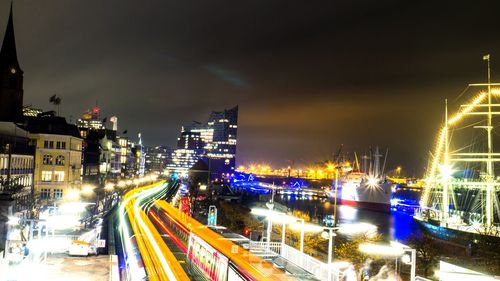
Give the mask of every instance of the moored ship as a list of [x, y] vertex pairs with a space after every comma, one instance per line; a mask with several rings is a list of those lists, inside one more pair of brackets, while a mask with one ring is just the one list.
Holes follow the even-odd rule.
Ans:
[[374, 153], [369, 156], [364, 155], [363, 170], [352, 170], [341, 177], [338, 192], [341, 205], [342, 204], [362, 208], [386, 212], [390, 211], [391, 190], [392, 184], [385, 176], [383, 172], [384, 168], [380, 166], [380, 159], [382, 156], [379, 152], [378, 148], [376, 148]]
[[445, 121], [439, 132], [436, 147], [431, 159], [425, 180], [426, 184], [422, 193], [421, 208], [414, 217], [424, 231], [429, 233], [439, 239], [453, 242], [469, 249], [478, 247], [487, 251], [500, 251], [500, 208], [499, 203], [500, 179], [496, 174], [495, 162], [500, 162], [500, 153], [494, 152], [493, 147], [495, 143], [493, 116], [500, 115], [498, 99], [500, 95], [500, 83], [490, 83], [489, 54], [482, 59], [488, 60], [488, 83], [469, 84], [468, 88], [480, 88], [476, 96], [462, 104], [458, 112], [453, 115], [448, 116], [448, 106], [446, 101], [445, 114]]

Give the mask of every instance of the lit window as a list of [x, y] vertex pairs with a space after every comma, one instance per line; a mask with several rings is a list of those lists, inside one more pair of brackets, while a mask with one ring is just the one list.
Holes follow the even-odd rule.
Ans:
[[65, 172], [63, 171], [55, 171], [54, 174], [54, 181], [59, 182], [63, 182], [64, 180]]
[[50, 189], [41, 189], [41, 193], [40, 195], [41, 199], [50, 199]]
[[63, 195], [63, 190], [61, 189], [54, 189], [54, 193], [53, 195], [54, 199], [62, 199]]
[[48, 182], [52, 180], [52, 172], [50, 171], [42, 171], [42, 175], [41, 180], [45, 182]]
[[58, 155], [55, 160], [55, 165], [64, 165], [65, 159], [66, 158], [62, 155]]
[[44, 155], [43, 158], [43, 164], [46, 165], [52, 165], [53, 163], [53, 159], [52, 155]]

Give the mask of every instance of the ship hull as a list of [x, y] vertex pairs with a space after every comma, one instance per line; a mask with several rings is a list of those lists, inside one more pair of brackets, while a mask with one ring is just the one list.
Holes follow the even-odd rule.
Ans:
[[340, 203], [344, 205], [352, 206], [357, 208], [373, 210], [383, 212], [390, 212], [391, 186], [388, 182], [383, 182], [376, 186], [369, 186], [363, 182], [359, 183], [343, 183], [342, 187], [340, 190], [339, 195]]
[[480, 234], [455, 229], [442, 226], [440, 226], [438, 222], [428, 221], [418, 219], [414, 218], [423, 232], [429, 234], [433, 237], [439, 240], [446, 241], [469, 250], [476, 248], [486, 249], [489, 251], [493, 251], [497, 252], [500, 251], [500, 237]]
[[389, 213], [390, 211], [390, 205], [389, 203], [385, 204], [386, 203], [370, 202], [356, 201], [352, 200], [342, 199], [340, 200], [340, 204], [354, 207], [364, 209], [372, 210], [381, 212], [385, 212]]

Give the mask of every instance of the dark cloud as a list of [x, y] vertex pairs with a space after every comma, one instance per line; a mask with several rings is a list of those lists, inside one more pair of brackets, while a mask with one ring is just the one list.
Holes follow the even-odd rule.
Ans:
[[[485, 69], [482, 54], [492, 53], [493, 70], [500, 68], [495, 51], [500, 49], [496, 16], [500, 3], [493, 1], [270, 1], [266, 0], [248, 1], [70, 1], [66, 0], [38, 1], [19, 0], [14, 3], [14, 16], [19, 59], [25, 74], [25, 103], [49, 109], [48, 97], [55, 94], [63, 97], [61, 112], [74, 118], [97, 102], [106, 114], [119, 116], [119, 127], [134, 132], [142, 131], [146, 144], [173, 144], [181, 125], [192, 120], [205, 120], [210, 111], [240, 104], [240, 113], [238, 157], [242, 161], [261, 160], [286, 165], [287, 161], [308, 162], [328, 158], [342, 142], [350, 150], [362, 151], [372, 144], [390, 148], [389, 165], [402, 164], [416, 171], [422, 171], [442, 115], [442, 102], [445, 97], [453, 98], [461, 92], [467, 83], [485, 79]], [[4, 30], [10, 1], [2, 0], [0, 4], [0, 28]]]

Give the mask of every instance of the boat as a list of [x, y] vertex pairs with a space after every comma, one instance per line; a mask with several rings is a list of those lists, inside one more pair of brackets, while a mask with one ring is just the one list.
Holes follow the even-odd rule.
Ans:
[[484, 250], [500, 251], [500, 208], [499, 204], [500, 182], [495, 164], [500, 161], [500, 154], [493, 149], [495, 141], [493, 116], [500, 115], [500, 83], [492, 83], [490, 79], [489, 55], [482, 58], [488, 62], [488, 78], [487, 83], [469, 84], [466, 90], [478, 89], [474, 96], [459, 106], [457, 112], [453, 114], [448, 115], [448, 104], [445, 100], [444, 121], [439, 131], [435, 148], [430, 159], [419, 209], [414, 216], [415, 221], [420, 225], [422, 230], [438, 239], [448, 241], [468, 249], [480, 248]]
[[391, 211], [395, 211], [409, 213], [414, 214], [420, 207], [420, 203], [422, 191], [422, 185], [418, 180], [410, 179], [402, 178], [404, 179], [392, 178], [388, 177], [390, 181], [395, 183], [392, 189], [392, 196], [390, 201], [391, 207]]
[[393, 183], [387, 179], [383, 173], [384, 168], [380, 169], [380, 158], [384, 155], [380, 155], [378, 146], [370, 156], [363, 156], [363, 170], [357, 169], [352, 170], [342, 176], [337, 185], [339, 196], [340, 204], [361, 208], [385, 212], [390, 212], [390, 203]]

